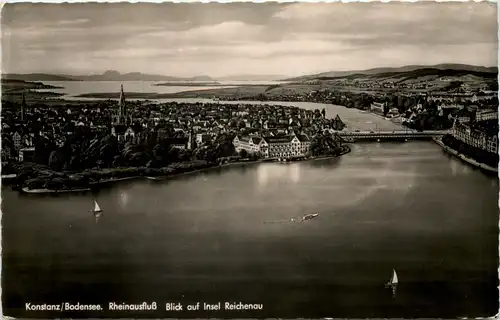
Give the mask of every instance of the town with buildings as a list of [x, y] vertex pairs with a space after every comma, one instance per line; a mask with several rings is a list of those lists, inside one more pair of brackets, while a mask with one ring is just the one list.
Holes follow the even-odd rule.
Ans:
[[[197, 161], [207, 164], [219, 164], [243, 159], [250, 160], [274, 160], [285, 161], [304, 159], [314, 156], [337, 155], [347, 151], [337, 133], [345, 129], [346, 125], [340, 117], [327, 118], [325, 109], [307, 110], [296, 107], [269, 104], [227, 103], [215, 101], [208, 103], [175, 102], [159, 103], [148, 101], [128, 101], [122, 85], [118, 102], [112, 100], [87, 102], [83, 105], [49, 107], [38, 104], [28, 104], [23, 94], [20, 103], [9, 102], [4, 104], [2, 115], [2, 161], [5, 174], [22, 164], [48, 165], [52, 170], [78, 173], [94, 169], [132, 167], [148, 168], [149, 171], [178, 163]], [[492, 164], [496, 158], [498, 142], [498, 115], [496, 93], [481, 91], [457, 94], [447, 93], [413, 94], [409, 93], [373, 95], [338, 92], [324, 89], [311, 91], [305, 94], [279, 97], [283, 100], [317, 102], [340, 105], [366, 111], [414, 130], [452, 130], [453, 141], [460, 142], [478, 150], [484, 150], [488, 163]], [[443, 140], [451, 143], [450, 137]], [[165, 174], [161, 170], [155, 174]], [[40, 181], [34, 185], [44, 185]]]
[[[492, 83], [480, 82], [469, 84], [449, 79], [439, 79], [450, 84], [440, 90], [416, 91], [402, 89], [396, 92], [361, 92], [337, 90], [319, 80], [304, 81], [301, 90], [284, 90], [294, 88], [294, 84], [269, 85], [265, 94], [249, 95], [218, 96], [216, 90], [211, 102], [183, 102], [174, 100], [165, 102], [126, 99], [127, 94], [121, 85], [118, 100], [91, 100], [68, 104], [46, 105], [43, 99], [27, 102], [23, 90], [21, 99], [4, 101], [2, 113], [2, 155], [3, 173], [18, 173], [28, 167], [32, 172], [33, 165], [48, 166], [53, 172], [45, 175], [55, 177], [54, 172], [66, 172], [70, 175], [93, 171], [87, 178], [75, 178], [88, 183], [97, 183], [101, 180], [109, 180], [115, 176], [137, 175], [165, 176], [181, 170], [194, 170], [200, 166], [224, 165], [230, 162], [253, 161], [296, 161], [321, 156], [338, 156], [350, 150], [339, 133], [349, 129], [339, 115], [326, 117], [325, 104], [357, 109], [415, 131], [444, 130], [440, 141], [454, 150], [459, 149], [464, 153], [496, 170], [498, 141], [498, 99]], [[323, 103], [320, 108], [311, 110], [275, 104], [271, 101]], [[34, 178], [44, 175], [42, 169], [38, 169], [19, 183], [35, 180], [31, 185], [48, 189], [47, 184]], [[238, 102], [233, 100], [259, 100], [267, 103]], [[343, 84], [354, 86], [357, 82], [347, 82]], [[183, 169], [170, 169], [181, 164]], [[58, 183], [63, 189], [68, 183]], [[313, 81], [319, 81], [319, 89]]]
[[[187, 103], [177, 102], [161, 103], [127, 102], [122, 86], [119, 102], [104, 102], [82, 106], [43, 108], [28, 105], [23, 97], [19, 108], [10, 108], [7, 104], [2, 113], [2, 151], [3, 175], [21, 164], [35, 164], [48, 167], [56, 172], [62, 171], [75, 174], [96, 169], [138, 167], [153, 170], [176, 164], [196, 161], [209, 165], [238, 160], [289, 160], [321, 155], [331, 155], [342, 152], [342, 139], [324, 138], [346, 127], [338, 115], [332, 119], [325, 118], [325, 110], [305, 110], [293, 106], [209, 103]], [[30, 185], [41, 187], [48, 184], [38, 181]], [[315, 145], [314, 139], [324, 137]]]

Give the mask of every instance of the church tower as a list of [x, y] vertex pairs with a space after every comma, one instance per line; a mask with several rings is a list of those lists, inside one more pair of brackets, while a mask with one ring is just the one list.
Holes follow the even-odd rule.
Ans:
[[121, 87], [119, 105], [118, 103], [119, 109], [119, 124], [125, 124], [125, 123], [127, 119], [127, 113], [125, 101], [125, 97], [123, 89], [123, 85], [122, 83]]
[[129, 121], [128, 113], [127, 110], [126, 105], [125, 96], [123, 88], [123, 83], [121, 86], [119, 102], [118, 103], [118, 107], [113, 117], [113, 125], [126, 125]]
[[121, 136], [125, 132], [126, 126], [128, 123], [127, 112], [126, 108], [125, 97], [123, 89], [123, 85], [122, 83], [120, 92], [120, 96], [117, 109], [112, 116], [111, 134], [115, 136]]

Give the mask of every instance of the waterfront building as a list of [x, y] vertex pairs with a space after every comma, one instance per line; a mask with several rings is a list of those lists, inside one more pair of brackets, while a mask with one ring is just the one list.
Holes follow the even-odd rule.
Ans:
[[263, 140], [267, 143], [267, 147], [261, 152], [265, 157], [274, 158], [286, 158], [298, 156], [304, 156], [308, 151], [310, 146], [310, 142], [307, 136], [303, 135], [292, 134], [288, 136], [284, 136], [264, 137]]
[[258, 153], [265, 158], [285, 158], [301, 156], [305, 156], [310, 148], [310, 140], [306, 135], [300, 134], [293, 134], [289, 135], [267, 136], [264, 137], [252, 136], [236, 136], [233, 141], [236, 151], [246, 150], [249, 153]]
[[236, 151], [239, 152], [242, 150], [248, 151], [246, 152], [250, 153], [255, 153], [262, 152], [267, 146], [267, 144], [265, 140], [260, 137], [256, 136], [251, 136], [239, 135], [241, 136], [236, 136], [233, 140], [233, 144], [235, 148]]
[[457, 139], [468, 145], [493, 153], [498, 153], [498, 129], [493, 126], [483, 125], [483, 122], [465, 123], [461, 122], [457, 119], [454, 123], [452, 131], [452, 135]]

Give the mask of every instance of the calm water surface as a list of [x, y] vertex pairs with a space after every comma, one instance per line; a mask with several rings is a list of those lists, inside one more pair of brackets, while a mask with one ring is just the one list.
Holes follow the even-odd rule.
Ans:
[[281, 83], [278, 81], [215, 81], [221, 84], [221, 86], [158, 86], [155, 84], [168, 83], [168, 81], [41, 81], [45, 84], [59, 87], [63, 87], [60, 89], [43, 89], [38, 91], [47, 91], [61, 93], [65, 94], [65, 98], [88, 93], [100, 93], [119, 92], [122, 83], [126, 92], [145, 93], [172, 93], [197, 90], [233, 87], [239, 85], [256, 84], [269, 85]]
[[[109, 302], [156, 302], [159, 306], [157, 313], [127, 313], [120, 316], [183, 317], [422, 317], [492, 316], [498, 311], [497, 274], [498, 246], [498, 181], [444, 154], [438, 146], [428, 142], [413, 142], [404, 144], [355, 144], [351, 153], [338, 159], [288, 164], [260, 164], [228, 168], [180, 177], [166, 182], [139, 181], [121, 184], [97, 194], [40, 197], [24, 196], [4, 188], [2, 195], [3, 227], [2, 294], [5, 314], [15, 316], [66, 316], [62, 314], [27, 313], [24, 308], [26, 302], [57, 303], [65, 301], [102, 303], [106, 311]], [[264, 310], [241, 312], [202, 312], [166, 313], [164, 302], [185, 302], [231, 301], [264, 304]], [[401, 281], [395, 299], [384, 285], [395, 268]], [[302, 223], [283, 222], [308, 212], [320, 212], [319, 218]], [[97, 198], [105, 214], [97, 221], [91, 213], [93, 196]], [[82, 311], [72, 317], [103, 316]], [[117, 317], [121, 314], [105, 311], [104, 316]]]

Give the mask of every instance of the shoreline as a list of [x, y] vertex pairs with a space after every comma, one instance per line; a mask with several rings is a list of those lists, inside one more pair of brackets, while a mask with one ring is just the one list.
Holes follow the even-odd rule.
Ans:
[[[91, 183], [88, 188], [69, 189], [53, 190], [44, 188], [34, 189], [29, 189], [26, 187], [21, 188], [21, 192], [29, 194], [47, 194], [70, 193], [75, 193], [88, 192], [92, 191], [92, 188], [97, 186], [129, 180], [142, 178], [153, 181], [163, 181], [186, 175], [203, 172], [219, 168], [241, 165], [257, 164], [271, 161], [265, 161], [261, 159], [255, 161], [240, 161], [198, 169], [193, 170], [193, 171], [177, 173], [166, 176], [145, 176], [143, 175], [128, 177], [113, 179], [105, 179], [107, 180]], [[324, 156], [312, 157], [306, 160], [292, 161], [285, 163], [323, 160], [337, 158], [350, 152], [351, 148], [346, 145], [344, 150], [338, 155]]]
[[490, 166], [483, 163], [477, 162], [477, 161], [462, 154], [446, 145], [442, 142], [441, 138], [433, 138], [433, 141], [440, 146], [447, 152], [455, 156], [463, 161], [480, 169], [482, 169], [492, 173], [498, 173], [498, 168], [495, 168]]
[[168, 176], [142, 176], [145, 178], [149, 180], [156, 181], [163, 181], [175, 178], [181, 176], [197, 173], [209, 171], [218, 168], [227, 167], [235, 165], [243, 165], [260, 163], [264, 162], [261, 160], [257, 160], [259, 161], [238, 162], [228, 163], [211, 167], [204, 168], [198, 169], [192, 171], [175, 174]]
[[53, 190], [44, 188], [38, 189], [28, 189], [28, 187], [24, 187], [20, 190], [24, 193], [37, 194], [41, 194], [68, 193], [87, 192], [91, 191], [91, 188], [70, 189]]

